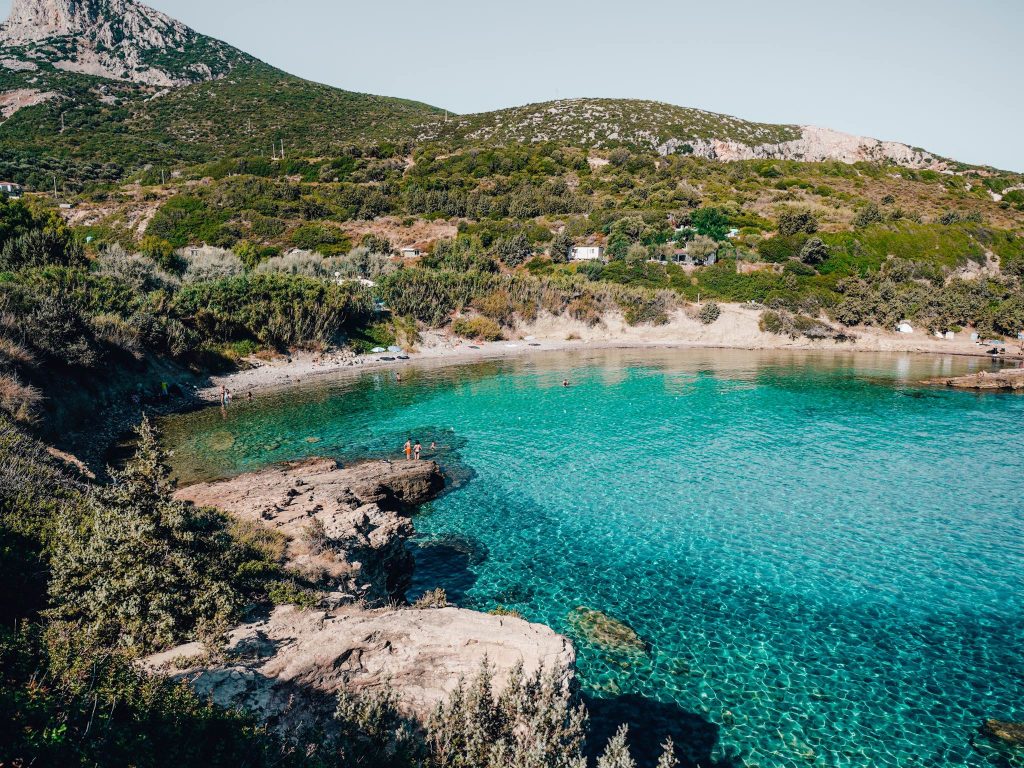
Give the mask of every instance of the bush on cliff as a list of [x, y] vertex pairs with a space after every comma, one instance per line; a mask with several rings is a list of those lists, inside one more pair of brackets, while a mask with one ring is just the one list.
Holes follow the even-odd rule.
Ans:
[[241, 608], [241, 597], [231, 580], [240, 563], [224, 515], [173, 499], [173, 487], [154, 431], [146, 420], [138, 430], [139, 451], [122, 471], [113, 472], [113, 483], [90, 495], [83, 510], [67, 510], [60, 519], [59, 541], [52, 560], [53, 576], [50, 587], [54, 616], [80, 622], [111, 643], [140, 654], [201, 636], [213, 639], [226, 630]]
[[234, 768], [243, 765], [253, 768], [326, 768], [337, 764], [282, 742], [252, 715], [216, 707], [184, 684], [146, 674], [134, 665], [130, 656], [69, 624], [57, 623], [45, 628], [36, 625], [19, 630], [0, 626], [0, 766], [59, 766], [63, 768], [86, 768], [145, 765], [149, 768]]

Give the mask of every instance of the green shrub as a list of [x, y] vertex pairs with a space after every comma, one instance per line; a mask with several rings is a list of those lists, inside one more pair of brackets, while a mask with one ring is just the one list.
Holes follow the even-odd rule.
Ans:
[[807, 234], [800, 234], [785, 236], [781, 235], [761, 240], [757, 245], [757, 251], [763, 261], [773, 263], [783, 263], [798, 256], [808, 240]]
[[66, 510], [62, 516], [52, 563], [53, 577], [50, 587], [54, 616], [81, 622], [110, 643], [135, 652], [146, 652], [198, 637], [214, 639], [227, 629], [241, 607], [241, 597], [231, 583], [236, 555], [224, 516], [173, 499], [173, 486], [155, 433], [146, 420], [138, 430], [139, 445], [135, 456], [122, 471], [113, 472], [114, 482], [90, 497], [84, 510]]
[[805, 210], [803, 211], [787, 210], [779, 216], [778, 225], [779, 234], [784, 237], [796, 235], [801, 233], [810, 234], [814, 234], [818, 229], [818, 221], [811, 212]]
[[701, 323], [705, 325], [710, 325], [717, 321], [721, 315], [721, 311], [718, 304], [713, 301], [708, 301], [701, 306], [698, 316]]
[[496, 341], [504, 338], [500, 325], [495, 321], [486, 317], [475, 317], [471, 318], [458, 318], [452, 322], [452, 333], [465, 338], [487, 341]]
[[362, 327], [371, 315], [370, 301], [365, 291], [354, 284], [337, 285], [309, 277], [278, 274], [255, 274], [210, 282], [185, 285], [175, 297], [171, 310], [174, 316], [205, 338], [227, 341], [250, 339], [281, 348], [296, 346], [315, 348], [327, 346], [339, 340], [345, 331]]

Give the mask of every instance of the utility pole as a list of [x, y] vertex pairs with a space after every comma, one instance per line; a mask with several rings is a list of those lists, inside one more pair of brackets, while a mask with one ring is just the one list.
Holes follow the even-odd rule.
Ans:
[[53, 178], [54, 184], [54, 194], [55, 200], [58, 196], [57, 179], [57, 178], [55, 174]]
[[281, 160], [285, 159], [285, 154], [284, 141], [282, 138], [281, 143]]

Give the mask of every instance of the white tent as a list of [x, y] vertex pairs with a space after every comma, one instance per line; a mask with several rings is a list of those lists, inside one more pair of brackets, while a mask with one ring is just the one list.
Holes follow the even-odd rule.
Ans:
[[913, 327], [907, 322], [906, 321], [899, 323], [897, 330], [899, 333], [906, 334], [912, 334], [914, 331]]

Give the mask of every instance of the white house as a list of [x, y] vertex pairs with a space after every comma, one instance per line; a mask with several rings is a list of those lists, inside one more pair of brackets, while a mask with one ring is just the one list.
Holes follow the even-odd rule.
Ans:
[[571, 259], [574, 261], [602, 261], [604, 258], [604, 248], [600, 246], [574, 246], [571, 251]]
[[17, 198], [21, 196], [23, 192], [23, 188], [19, 185], [12, 182], [0, 181], [0, 195], [3, 195]]
[[418, 258], [423, 254], [418, 248], [412, 247], [405, 247], [401, 249], [400, 253], [403, 258]]

